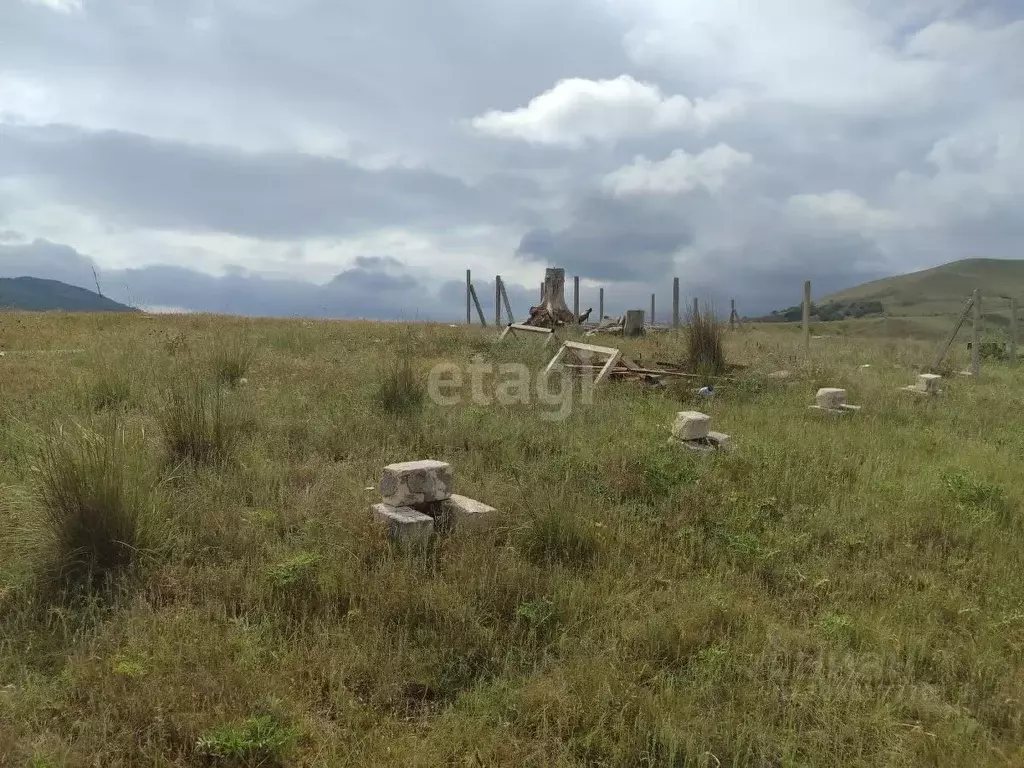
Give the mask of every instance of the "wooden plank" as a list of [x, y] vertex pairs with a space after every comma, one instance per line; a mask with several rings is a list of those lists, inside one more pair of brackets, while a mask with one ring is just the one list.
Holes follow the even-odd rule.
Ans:
[[616, 349], [598, 375], [594, 383], [596, 385], [607, 379], [610, 374], [612, 369], [620, 356], [620, 352]]
[[513, 330], [511, 324], [503, 330], [498, 339], [499, 342], [504, 340], [507, 336], [511, 334], [514, 336]]
[[511, 323], [509, 327], [517, 330], [536, 333], [553, 334], [555, 330], [548, 328], [515, 323]]
[[571, 341], [565, 341], [564, 347], [575, 350], [588, 352], [596, 354], [609, 355], [615, 355], [619, 354], [619, 350], [615, 348], [604, 347]]
[[549, 375], [561, 362], [568, 350], [566, 346], [563, 345], [549, 363], [544, 372], [545, 376]]
[[936, 372], [959, 332], [968, 314], [971, 311], [974, 301], [973, 295], [965, 303], [959, 314], [952, 331], [940, 349], [931, 368], [932, 372]]
[[470, 283], [469, 289], [472, 302], [475, 304], [476, 310], [482, 327], [486, 327], [487, 323], [479, 300], [475, 291], [475, 287]]

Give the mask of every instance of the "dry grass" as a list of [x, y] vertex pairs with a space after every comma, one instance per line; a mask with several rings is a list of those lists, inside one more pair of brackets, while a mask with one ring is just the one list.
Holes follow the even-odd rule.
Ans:
[[[929, 401], [900, 391], [931, 358], [935, 345], [849, 335], [813, 340], [813, 361], [804, 365], [796, 329], [781, 327], [723, 335], [727, 358], [751, 367], [701, 406], [736, 443], [735, 453], [711, 456], [668, 451], [668, 426], [686, 394], [611, 383], [563, 422], [544, 421], [537, 405], [439, 405], [425, 399], [415, 420], [379, 406], [381, 361], [405, 360], [419, 382], [433, 363], [484, 358], [541, 366], [547, 356], [528, 346], [495, 348], [476, 329], [360, 323], [234, 320], [225, 318], [20, 315], [4, 322], [7, 349], [87, 348], [77, 355], [7, 355], [0, 371], [0, 765], [365, 765], [1010, 766], [1024, 762], [1021, 465], [1024, 434], [1011, 416], [1024, 406], [1019, 370], [987, 361], [980, 381], [951, 377], [941, 398]], [[457, 491], [491, 503], [502, 512], [494, 531], [444, 537], [425, 555], [394, 550], [367, 517], [372, 487], [386, 463], [430, 456], [454, 465]], [[80, 573], [121, 572], [73, 595], [36, 590], [43, 562], [29, 544], [47, 520], [76, 519], [86, 524], [59, 551], [89, 551], [77, 542], [134, 541], [147, 556], [124, 562], [125, 549], [95, 547], [94, 565]], [[111, 348], [136, 349], [130, 395], [99, 414], [80, 388], [99, 377]], [[223, 338], [243, 337], [259, 353], [248, 362], [246, 386], [222, 387], [210, 365]], [[622, 343], [624, 353], [643, 360], [685, 360], [686, 338], [669, 335]], [[807, 410], [817, 386], [845, 386], [862, 413], [837, 420]], [[46, 443], [56, 424], [132, 436], [128, 442]], [[143, 534], [141, 510], [156, 510], [157, 544]], [[785, 367], [794, 374], [784, 381], [763, 375]]]

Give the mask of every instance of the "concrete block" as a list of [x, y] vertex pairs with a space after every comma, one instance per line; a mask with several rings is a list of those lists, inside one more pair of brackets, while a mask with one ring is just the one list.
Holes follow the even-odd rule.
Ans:
[[708, 437], [710, 426], [710, 416], [694, 411], [678, 412], [672, 431], [672, 436], [682, 441], [703, 439]]
[[936, 374], [922, 374], [917, 377], [917, 383], [916, 387], [919, 391], [930, 394], [934, 394], [938, 392], [939, 383], [942, 377]]
[[730, 436], [719, 432], [710, 431], [707, 436], [708, 441], [714, 445], [717, 449], [727, 451], [732, 450], [732, 442]]
[[434, 529], [434, 520], [429, 516], [408, 507], [396, 507], [383, 503], [379, 503], [371, 505], [371, 511], [376, 521], [386, 524], [388, 531], [389, 539], [396, 542], [410, 545], [421, 546], [428, 544]]
[[816, 403], [818, 407], [826, 409], [840, 409], [845, 405], [846, 401], [847, 393], [845, 389], [833, 388], [820, 388], [816, 394]]
[[495, 520], [497, 511], [495, 508], [476, 500], [453, 493], [450, 498], [442, 503], [442, 514], [444, 515], [446, 528], [451, 529], [464, 527], [485, 525]]
[[392, 464], [385, 467], [378, 487], [384, 503], [394, 507], [410, 506], [445, 500], [451, 496], [453, 481], [452, 468], [448, 463], [434, 460], [423, 460]]

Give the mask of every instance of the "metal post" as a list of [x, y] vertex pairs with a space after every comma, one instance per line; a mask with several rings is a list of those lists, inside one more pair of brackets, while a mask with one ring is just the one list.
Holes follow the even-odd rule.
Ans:
[[602, 286], [599, 290], [599, 315], [598, 322], [600, 323], [604, 318], [604, 289]]
[[467, 325], [471, 324], [471, 312], [472, 308], [471, 289], [471, 270], [467, 268], [466, 273], [466, 323]]
[[975, 289], [973, 293], [972, 334], [972, 338], [971, 373], [974, 378], [980, 376], [980, 334], [982, 318], [980, 289]]
[[574, 276], [574, 285], [573, 308], [573, 313], [576, 324], [579, 322], [579, 276]]
[[802, 316], [803, 343], [805, 351], [809, 353], [810, 349], [810, 317], [811, 295], [811, 281], [807, 280], [804, 283], [803, 297]]
[[501, 276], [497, 275], [495, 281], [495, 325], [496, 327], [501, 325], [501, 291], [502, 287]]
[[650, 323], [652, 326], [655, 322], [655, 294], [651, 293], [651, 302]]
[[1018, 365], [1018, 354], [1017, 350], [1018, 338], [1018, 311], [1017, 300], [1011, 297], [1010, 302], [1010, 361], [1011, 365]]
[[678, 329], [680, 322], [680, 308], [679, 303], [680, 299], [679, 286], [679, 278], [675, 277], [673, 280], [673, 298], [672, 321], [672, 325], [674, 329]]

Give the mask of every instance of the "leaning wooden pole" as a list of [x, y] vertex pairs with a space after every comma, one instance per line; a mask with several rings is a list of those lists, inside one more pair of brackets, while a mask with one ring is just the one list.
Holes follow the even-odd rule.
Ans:
[[937, 372], [945, 356], [955, 340], [960, 331], [962, 326], [973, 306], [975, 300], [973, 296], [967, 299], [959, 314], [952, 330], [939, 350], [931, 368], [932, 372]]
[[1010, 339], [1009, 348], [1011, 365], [1018, 365], [1018, 354], [1017, 350], [1018, 340], [1018, 311], [1017, 300], [1011, 297], [1010, 302], [1010, 327], [1009, 325]]
[[730, 310], [729, 325], [730, 329], [735, 328], [736, 318], [735, 299], [730, 299]]
[[803, 344], [805, 352], [809, 353], [810, 349], [810, 319], [811, 297], [811, 281], [805, 279], [804, 283], [802, 313], [802, 324]]
[[980, 376], [980, 354], [981, 356], [980, 341], [982, 317], [981, 297], [979, 289], [975, 289], [973, 293], [972, 337], [971, 374], [974, 378]]
[[467, 268], [466, 273], [466, 323], [467, 325], [471, 324], [472, 298], [471, 270]]
[[503, 281], [500, 281], [499, 284], [501, 296], [507, 317], [509, 323], [514, 323], [515, 320]]
[[673, 295], [672, 324], [673, 329], [678, 329], [680, 324], [680, 285], [678, 277], [673, 277]]
[[474, 287], [471, 283], [469, 289], [472, 302], [475, 306], [480, 322], [481, 326], [485, 327], [487, 326], [486, 319]]

